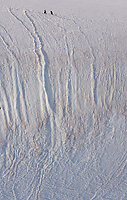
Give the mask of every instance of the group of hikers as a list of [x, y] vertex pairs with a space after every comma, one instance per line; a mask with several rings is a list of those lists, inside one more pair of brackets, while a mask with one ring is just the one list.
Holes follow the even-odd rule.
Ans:
[[[47, 12], [48, 11], [44, 10], [44, 14], [47, 14]], [[50, 14], [53, 15], [53, 11], [50, 11]]]

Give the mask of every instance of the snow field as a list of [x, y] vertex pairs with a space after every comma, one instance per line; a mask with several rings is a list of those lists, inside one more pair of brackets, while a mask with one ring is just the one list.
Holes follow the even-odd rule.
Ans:
[[65, 16], [57, 14], [53, 15], [45, 15], [40, 11], [24, 9], [6, 8], [1, 8], [0, 31], [0, 136], [0, 200], [27, 199], [31, 200], [40, 199], [81, 199], [86, 200], [113, 199], [126, 199], [127, 195], [126, 182], [126, 160], [127, 156], [126, 149], [127, 113], [127, 82], [126, 84], [127, 73], [126, 69], [127, 63], [127, 54], [126, 47], [127, 41], [126, 34], [127, 26], [126, 19], [122, 20], [112, 19], [90, 19], [78, 18], [74, 16]]

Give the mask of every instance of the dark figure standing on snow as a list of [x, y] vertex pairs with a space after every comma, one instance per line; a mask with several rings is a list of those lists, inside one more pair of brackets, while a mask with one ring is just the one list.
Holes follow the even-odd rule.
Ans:
[[44, 10], [44, 14], [47, 14], [46, 10]]
[[53, 15], [53, 11], [50, 11], [51, 15]]

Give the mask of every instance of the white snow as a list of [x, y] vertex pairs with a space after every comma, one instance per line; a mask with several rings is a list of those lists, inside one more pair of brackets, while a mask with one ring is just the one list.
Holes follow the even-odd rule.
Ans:
[[[68, 0], [62, 1], [58, 0], [34, 1], [1, 0], [0, 11], [0, 200], [102, 200], [127, 200], [127, 104], [127, 4], [125, 0], [110, 1], [76, 0]], [[50, 10], [53, 10], [54, 16], [50, 16]], [[47, 9], [47, 14], [43, 14], [43, 9]]]

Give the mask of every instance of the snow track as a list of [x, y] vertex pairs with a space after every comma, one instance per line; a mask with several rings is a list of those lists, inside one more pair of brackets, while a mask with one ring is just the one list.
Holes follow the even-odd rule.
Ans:
[[66, 17], [58, 15], [45, 15], [34, 10], [7, 8], [2, 8], [1, 14], [3, 17], [0, 21], [0, 133], [0, 200], [20, 200], [24, 199], [29, 200], [42, 199], [79, 199], [88, 200], [111, 199], [122, 200], [126, 199], [127, 192], [126, 187], [126, 164], [127, 156], [126, 145], [127, 123], [127, 89], [126, 76], [127, 56], [126, 46], [127, 42], [126, 35], [127, 26], [125, 21], [100, 19], [90, 20], [79, 19], [75, 17]]

